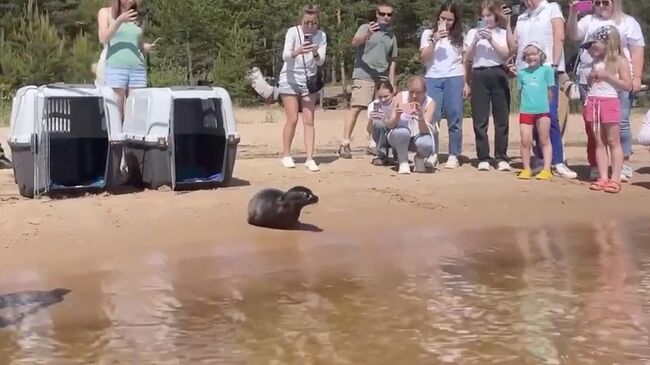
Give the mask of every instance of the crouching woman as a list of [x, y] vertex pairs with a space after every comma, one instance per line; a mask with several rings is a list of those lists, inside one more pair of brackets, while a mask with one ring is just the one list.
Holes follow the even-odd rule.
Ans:
[[387, 123], [388, 133], [388, 142], [397, 154], [400, 174], [407, 174], [411, 173], [408, 158], [408, 152], [412, 151], [416, 153], [414, 160], [414, 172], [424, 172], [429, 168], [433, 168], [430, 158], [434, 150], [433, 128], [431, 123], [434, 117], [435, 109], [435, 102], [431, 97], [427, 96], [425, 79], [420, 76], [412, 76], [407, 83], [407, 91], [403, 91], [395, 96], [393, 111]]

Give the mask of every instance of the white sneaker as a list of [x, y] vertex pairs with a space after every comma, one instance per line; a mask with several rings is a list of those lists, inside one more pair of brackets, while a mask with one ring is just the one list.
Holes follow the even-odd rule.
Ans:
[[313, 159], [312, 159], [305, 161], [305, 166], [312, 172], [316, 172], [320, 171], [319, 167]]
[[398, 174], [409, 174], [411, 173], [410, 166], [408, 162], [402, 162], [404, 163], [400, 163], [399, 166]]
[[377, 147], [376, 143], [372, 137], [370, 137], [369, 142], [368, 148], [372, 149]]
[[427, 166], [426, 168], [425, 160], [423, 157], [416, 155], [414, 158], [414, 172], [421, 173], [422, 173], [426, 172]]
[[437, 169], [439, 163], [438, 160], [438, 156], [439, 155], [435, 154], [431, 156], [427, 157], [424, 162], [425, 164], [425, 168], [434, 170]]
[[506, 161], [499, 161], [497, 168], [498, 171], [505, 172], [511, 172], [512, 170], [512, 168], [510, 164]]
[[286, 168], [295, 168], [295, 164], [293, 158], [290, 156], [286, 156], [281, 159], [281, 161], [282, 165]]
[[600, 178], [600, 174], [598, 168], [596, 167], [591, 167], [590, 172], [590, 179], [591, 181], [595, 181], [599, 179]]
[[481, 171], [490, 171], [491, 167], [488, 161], [483, 161], [478, 164], [478, 170]]
[[265, 99], [268, 99], [274, 95], [275, 88], [267, 83], [259, 68], [254, 67], [248, 75], [248, 78], [250, 82], [252, 87], [259, 95]]
[[121, 157], [120, 164], [119, 168], [121, 173], [124, 175], [128, 175], [128, 166], [126, 162], [125, 153], [123, 152]]
[[631, 179], [633, 178], [634, 172], [633, 168], [627, 163], [624, 163], [623, 166], [621, 174], [621, 180], [625, 182], [627, 182]]
[[447, 162], [446, 161], [445, 168], [448, 169], [455, 169], [459, 167], [459, 163], [458, 158], [454, 155], [450, 155]]
[[554, 166], [556, 174], [560, 176], [564, 177], [568, 179], [576, 179], [577, 177], [577, 173], [569, 169], [565, 164], [561, 163]]

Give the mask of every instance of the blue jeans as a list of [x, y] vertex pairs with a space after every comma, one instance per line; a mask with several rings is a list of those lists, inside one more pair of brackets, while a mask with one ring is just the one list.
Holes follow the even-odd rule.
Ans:
[[435, 148], [433, 139], [430, 134], [420, 134], [414, 137], [411, 137], [411, 133], [409, 129], [404, 127], [395, 127], [388, 135], [388, 141], [396, 152], [398, 161], [400, 163], [408, 162], [408, 151], [415, 151], [417, 157], [428, 158], [433, 152]]
[[[550, 137], [552, 148], [552, 165], [564, 163], [563, 145], [562, 138], [562, 134], [559, 122], [558, 108], [559, 98], [559, 90], [558, 86], [551, 87], [552, 95], [550, 106], [551, 126], [550, 133]], [[535, 146], [534, 150], [535, 154], [538, 158], [543, 159], [543, 156], [541, 146], [539, 142], [537, 130], [538, 129], [534, 128], [534, 134]]]
[[[618, 92], [621, 105], [621, 113], [620, 136], [624, 157], [628, 158], [633, 154], [632, 147], [632, 142], [633, 138], [630, 123], [630, 117], [632, 105], [635, 96], [633, 93], [625, 91]], [[581, 99], [584, 105], [588, 90], [588, 85], [584, 84], [580, 84], [579, 87]]]
[[[447, 119], [449, 138], [449, 155], [460, 156], [462, 149], [462, 127], [464, 103], [463, 97], [464, 81], [463, 75], [454, 77], [440, 78], [426, 78], [427, 95], [434, 99], [436, 105], [436, 109], [434, 119], [439, 126], [441, 121], [443, 108]], [[437, 134], [434, 143], [437, 154], [439, 144]]]

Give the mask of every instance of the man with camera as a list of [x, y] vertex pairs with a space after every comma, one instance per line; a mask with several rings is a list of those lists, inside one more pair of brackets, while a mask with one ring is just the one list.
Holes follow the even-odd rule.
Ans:
[[352, 79], [351, 109], [345, 121], [343, 140], [337, 153], [343, 158], [352, 159], [350, 144], [353, 130], [359, 115], [374, 99], [377, 85], [382, 81], [390, 81], [394, 86], [395, 80], [396, 61], [398, 52], [396, 37], [390, 28], [390, 23], [394, 13], [394, 7], [386, 2], [381, 2], [376, 6], [375, 21], [360, 26], [352, 40], [352, 44], [356, 49], [355, 64]]

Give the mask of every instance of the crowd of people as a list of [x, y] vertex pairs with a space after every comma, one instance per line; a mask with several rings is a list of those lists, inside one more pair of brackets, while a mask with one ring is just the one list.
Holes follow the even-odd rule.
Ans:
[[[555, 174], [572, 180], [578, 175], [565, 164], [562, 140], [566, 125], [570, 97], [582, 99], [587, 145], [587, 158], [591, 167], [592, 189], [616, 192], [634, 175], [629, 161], [632, 154], [631, 107], [635, 95], [641, 88], [645, 43], [639, 22], [623, 12], [622, 0], [572, 1], [566, 20], [558, 3], [545, 0], [522, 0], [520, 5], [504, 5], [494, 0], [484, 0], [476, 15], [477, 25], [464, 33], [460, 8], [455, 1], [446, 1], [432, 18], [431, 27], [422, 32], [420, 40], [420, 58], [426, 69], [424, 74], [410, 77], [405, 91], [396, 90], [398, 44], [392, 25], [396, 8], [383, 0], [376, 5], [374, 20], [359, 27], [351, 42], [356, 51], [352, 79], [350, 109], [345, 120], [342, 140], [338, 152], [341, 158], [352, 158], [351, 137], [359, 115], [365, 115], [369, 140], [368, 150], [373, 156], [372, 163], [381, 166], [397, 163], [399, 173], [411, 173], [408, 152], [415, 152], [413, 171], [424, 172], [438, 167], [440, 123], [444, 114], [449, 138], [448, 155], [444, 168], [455, 169], [460, 166], [463, 143], [463, 112], [465, 100], [470, 101], [479, 171], [513, 171], [508, 154], [510, 102], [512, 92], [519, 93], [521, 155], [524, 168], [517, 174], [520, 179], [550, 180]], [[265, 98], [281, 103], [286, 113], [281, 164], [287, 168], [295, 168], [291, 148], [299, 118], [303, 121], [307, 169], [316, 172], [320, 169], [314, 159], [316, 99], [324, 84], [318, 71], [327, 58], [327, 35], [320, 26], [320, 10], [315, 4], [302, 8], [298, 23], [287, 29], [282, 57], [284, 63], [276, 86], [270, 86], [257, 68], [249, 76], [254, 89]], [[98, 35], [103, 48], [96, 70], [97, 84], [112, 86], [123, 104], [129, 90], [148, 85], [144, 56], [155, 48], [157, 42], [145, 43], [143, 25], [138, 18], [138, 0], [112, 0], [98, 14]], [[581, 44], [573, 72], [567, 72], [564, 52], [565, 38]], [[650, 121], [646, 120], [638, 141], [647, 144], [650, 133]], [[494, 150], [492, 155], [487, 131], [490, 117], [494, 124]], [[0, 168], [11, 168], [11, 164], [0, 147]], [[511, 90], [509, 80], [516, 76], [517, 90]]]
[[[438, 166], [438, 139], [442, 115], [446, 118], [449, 140], [448, 157], [443, 168], [454, 169], [460, 167], [463, 142], [463, 108], [466, 98], [470, 102], [479, 171], [513, 171], [508, 154], [510, 102], [512, 92], [519, 93], [521, 154], [524, 167], [517, 178], [548, 180], [557, 175], [574, 180], [578, 175], [565, 164], [563, 140], [571, 98], [579, 98], [583, 101], [588, 160], [591, 167], [592, 189], [616, 193], [634, 175], [629, 160], [632, 154], [630, 119], [632, 100], [641, 87], [645, 41], [638, 21], [623, 12], [622, 0], [572, 1], [567, 19], [557, 3], [544, 0], [522, 0], [520, 5], [508, 6], [492, 0], [485, 0], [480, 6], [477, 25], [465, 33], [462, 27], [462, 14], [456, 2], [447, 0], [432, 18], [430, 28], [421, 32], [420, 57], [426, 68], [424, 75], [410, 76], [405, 92], [395, 91], [398, 45], [392, 26], [395, 8], [387, 2], [377, 3], [375, 20], [360, 26], [351, 42], [356, 51], [352, 80], [350, 104], [338, 153], [341, 158], [352, 158], [351, 136], [359, 115], [367, 109], [368, 151], [373, 155], [372, 164], [391, 165], [390, 149], [400, 173], [411, 173], [407, 152], [415, 152], [413, 171], [422, 172]], [[303, 7], [299, 24], [288, 31], [283, 55], [285, 61], [278, 86], [269, 85], [259, 70], [255, 68], [250, 76], [252, 87], [264, 98], [282, 103], [288, 116], [284, 131], [282, 165], [289, 168], [295, 167], [290, 148], [298, 117], [296, 110], [303, 110], [307, 151], [307, 168], [312, 171], [320, 170], [313, 159], [314, 95], [320, 91], [318, 68], [326, 56], [326, 36], [318, 26], [320, 13], [315, 5]], [[567, 69], [564, 51], [566, 38], [581, 44], [573, 72]], [[494, 124], [494, 151], [491, 155], [487, 130], [490, 116]], [[645, 144], [648, 128], [644, 127], [638, 140]], [[296, 38], [296, 28], [314, 37]], [[510, 90], [509, 80], [516, 77], [517, 90]]]

